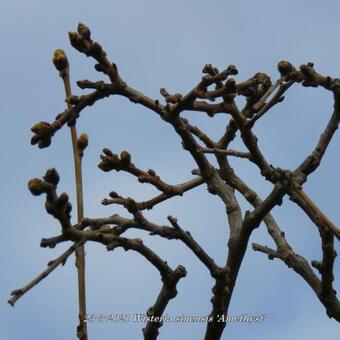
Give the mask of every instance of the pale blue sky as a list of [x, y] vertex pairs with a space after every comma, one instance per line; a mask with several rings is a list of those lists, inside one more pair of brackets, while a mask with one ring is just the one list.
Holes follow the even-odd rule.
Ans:
[[[311, 60], [322, 74], [340, 77], [339, 15], [340, 5], [339, 1], [250, 1], [153, 0], [143, 1], [34, 1], [2, 0], [0, 4], [1, 53], [0, 70], [2, 84], [0, 110], [3, 117], [0, 134], [2, 167], [1, 230], [0, 252], [2, 277], [0, 315], [2, 321], [1, 340], [37, 339], [73, 339], [77, 320], [76, 277], [73, 258], [19, 301], [14, 309], [6, 304], [10, 290], [21, 286], [46, 267], [47, 262], [62, 252], [66, 245], [61, 245], [52, 250], [39, 248], [40, 238], [58, 234], [59, 226], [44, 210], [43, 198], [32, 197], [27, 188], [28, 179], [42, 176], [48, 167], [56, 167], [61, 176], [59, 190], [68, 192], [74, 203], [73, 173], [69, 132], [66, 127], [57, 133], [50, 148], [41, 150], [30, 145], [31, 126], [39, 120], [50, 120], [64, 108], [62, 84], [50, 61], [55, 48], [63, 48], [69, 56], [72, 80], [86, 79], [99, 80], [102, 76], [93, 70], [93, 62], [73, 49], [69, 44], [67, 32], [75, 30], [80, 20], [92, 29], [93, 38], [102, 44], [111, 60], [117, 63], [122, 76], [128, 84], [155, 98], [159, 98], [159, 88], [164, 87], [171, 92], [186, 92], [200, 80], [202, 66], [210, 62], [221, 69], [233, 63], [240, 69], [237, 79], [244, 80], [258, 72], [266, 72], [275, 80], [278, 76], [275, 65], [282, 59], [290, 60], [296, 67]], [[112, 207], [102, 207], [100, 202], [111, 190], [140, 199], [150, 198], [156, 191], [127, 174], [102, 172], [96, 167], [102, 147], [107, 147], [116, 152], [126, 149], [130, 151], [135, 163], [143, 169], [153, 168], [167, 181], [175, 183], [190, 179], [194, 161], [181, 149], [179, 139], [170, 127], [150, 111], [117, 97], [111, 97], [84, 111], [79, 119], [78, 130], [89, 135], [90, 145], [84, 158], [85, 202], [85, 215], [92, 217], [107, 216], [113, 213]], [[222, 339], [286, 339], [339, 339], [339, 324], [327, 317], [323, 307], [303, 280], [279, 261], [268, 261], [265, 256], [249, 249], [241, 269], [229, 314], [267, 314], [266, 320], [260, 324], [228, 324]], [[88, 313], [143, 313], [153, 304], [161, 286], [158, 272], [138, 255], [120, 250], [110, 253], [98, 245], [88, 245], [87, 250]], [[271, 164], [286, 168], [294, 168], [312, 149], [332, 112], [332, 96], [321, 89], [307, 89], [296, 86], [287, 93], [285, 102], [273, 110], [256, 127], [262, 149]], [[161, 205], [146, 216], [164, 225], [169, 214], [176, 216], [184, 228], [188, 229], [218, 263], [224, 264], [226, 253], [227, 225], [222, 203], [201, 187], [182, 197]], [[180, 263], [187, 268], [188, 276], [178, 284], [178, 297], [170, 303], [167, 310], [168, 315], [207, 315], [211, 308], [209, 300], [213, 283], [205, 269], [187, 249], [177, 242], [143, 236], [147, 245], [158, 251], [174, 269]], [[338, 179], [340, 138], [337, 134], [317, 173], [312, 175], [305, 189], [336, 224], [340, 224], [339, 204], [340, 186]], [[312, 260], [320, 256], [319, 238], [313, 225], [287, 198], [282, 206], [273, 212], [291, 244], [297, 252]], [[140, 339], [142, 324], [131, 322], [127, 324], [89, 324], [90, 339]], [[162, 326], [160, 339], [203, 339], [205, 324], [178, 323]], [[263, 197], [272, 187], [258, 175], [258, 170], [242, 160], [232, 163], [239, 172]], [[216, 139], [222, 133], [227, 119], [222, 116], [212, 119], [198, 113], [184, 115]], [[251, 241], [272, 245], [262, 225], [253, 235]], [[130, 232], [129, 236], [138, 237], [144, 233]], [[335, 270], [336, 275], [340, 275], [338, 260]], [[76, 95], [83, 92], [74, 87]], [[339, 280], [334, 285], [340, 291]]]

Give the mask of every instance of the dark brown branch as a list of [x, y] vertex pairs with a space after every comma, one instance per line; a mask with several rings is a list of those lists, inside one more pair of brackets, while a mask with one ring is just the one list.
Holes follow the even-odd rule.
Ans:
[[[262, 117], [265, 113], [275, 105], [280, 102], [284, 99], [283, 95], [291, 85], [295, 82], [291, 80], [285, 83], [282, 83], [282, 79], [279, 79], [273, 86], [265, 95], [261, 100], [254, 105], [254, 110], [257, 111], [257, 107], [261, 109], [250, 119], [249, 124], [251, 126], [253, 126], [258, 119]], [[266, 103], [264, 101], [271, 93], [271, 91], [273, 91], [278, 87], [276, 86], [280, 86], [278, 90], [269, 101], [270, 102]]]
[[268, 259], [273, 260], [274, 258], [278, 258], [283, 259], [283, 257], [276, 251], [271, 248], [256, 243], [252, 243], [252, 247], [254, 251], [262, 252], [263, 253], [268, 255]]
[[181, 278], [186, 276], [186, 271], [183, 266], [179, 266], [165, 278], [163, 278], [163, 285], [160, 292], [154, 305], [147, 310], [147, 315], [150, 319], [143, 330], [144, 340], [155, 340], [159, 334], [159, 329], [163, 324], [161, 317], [164, 311], [170, 300], [176, 297], [177, 293], [176, 285]]
[[[328, 316], [340, 322], [340, 301], [336, 298], [336, 293], [332, 287], [333, 275], [331, 270], [332, 266], [328, 263], [329, 268], [322, 275], [322, 281], [320, 281], [310, 267], [306, 259], [303, 257], [293, 252], [293, 250], [289, 247], [280, 248], [276, 251], [264, 246], [253, 244], [253, 249], [267, 254], [269, 259], [279, 258], [290, 268], [291, 268], [305, 280], [313, 290], [322, 304], [324, 305]], [[314, 262], [313, 266], [317, 266], [319, 270], [323, 270]], [[329, 257], [326, 261], [334, 262]]]
[[[285, 61], [278, 62], [278, 68], [281, 74], [281, 78], [276, 82], [272, 86], [266, 77], [258, 78], [262, 87], [262, 98], [259, 92], [258, 94], [260, 95], [247, 98], [247, 103], [241, 113], [245, 117], [249, 119], [257, 112], [257, 116], [259, 113], [261, 116], [275, 104], [280, 101], [280, 99], [284, 92], [291, 86], [290, 82], [298, 81], [300, 74], [293, 76], [295, 69], [289, 62]], [[238, 130], [237, 125], [234, 119], [231, 119], [229, 123], [226, 128], [226, 131], [217, 144], [220, 149], [225, 149], [234, 138], [237, 130]], [[266, 105], [265, 101], [275, 90], [280, 84], [280, 88], [273, 98]], [[281, 85], [283, 80], [287, 80], [287, 83], [285, 85]], [[248, 84], [252, 80], [248, 80]], [[253, 124], [248, 124], [251, 126]], [[253, 79], [257, 76], [256, 76], [251, 79]]]
[[215, 148], [203, 148], [203, 147], [199, 149], [199, 152], [205, 153], [218, 154], [222, 154], [227, 156], [231, 156], [239, 158], [244, 158], [250, 160], [251, 160], [251, 155], [249, 152], [245, 152], [229, 149], [228, 150]]
[[150, 169], [146, 172], [136, 167], [131, 161], [131, 156], [127, 151], [123, 151], [120, 155], [120, 158], [117, 154], [113, 154], [109, 149], [105, 148], [101, 157], [101, 161], [97, 166], [104, 171], [116, 170], [117, 171], [124, 171], [129, 173], [137, 177], [139, 182], [152, 184], [154, 186], [159, 190], [163, 192], [169, 196], [182, 195], [181, 186], [176, 186], [170, 185], [162, 181], [155, 171]]
[[332, 115], [314, 150], [301, 164], [296, 170], [297, 173], [302, 173], [307, 176], [311, 173], [316, 170], [320, 163], [324, 155], [331, 140], [339, 126], [340, 120], [340, 82], [337, 78], [331, 82], [332, 89], [334, 94], [334, 110]]
[[[137, 208], [136, 203], [132, 199], [128, 199], [126, 206], [134, 216], [134, 219], [129, 219], [116, 214], [106, 218], [90, 219], [92, 218], [84, 218], [80, 224], [74, 226], [68, 234], [52, 237], [41, 241], [44, 247], [55, 247], [56, 244], [67, 241], [70, 237], [70, 233], [75, 233], [78, 238], [83, 234], [76, 234], [90, 226], [91, 230], [82, 235], [89, 240], [99, 240], [108, 238], [111, 240], [125, 232], [128, 229], [134, 228], [147, 231], [152, 235], [157, 235], [169, 239], [177, 239], [182, 241], [197, 257], [207, 268], [213, 277], [219, 269], [215, 262], [203, 249], [195, 240], [189, 231], [184, 231], [177, 223], [177, 227], [174, 226], [175, 219], [170, 216], [168, 218], [173, 227], [163, 226], [158, 225], [147, 220]], [[103, 228], [109, 225], [115, 225], [115, 228]], [[106, 244], [110, 241], [106, 241]]]
[[182, 120], [189, 128], [190, 132], [202, 141], [206, 146], [210, 147], [214, 147], [215, 143], [201, 130], [196, 126], [191, 126], [193, 125], [189, 124], [188, 120], [184, 118], [182, 118]]
[[274, 182], [276, 178], [276, 174], [274, 170], [267, 162], [265, 158], [259, 148], [257, 142], [257, 138], [255, 135], [247, 125], [245, 118], [243, 117], [241, 113], [238, 109], [235, 103], [233, 103], [233, 107], [234, 107], [232, 115], [241, 133], [241, 137], [245, 145], [248, 149], [252, 157], [253, 161], [259, 168], [261, 170], [261, 174], [267, 179]]
[[168, 218], [173, 227], [161, 226], [155, 224], [148, 221], [138, 209], [136, 202], [129, 197], [126, 201], [125, 206], [128, 210], [134, 216], [134, 220], [136, 223], [133, 227], [144, 230], [149, 231], [151, 235], [158, 235], [165, 238], [170, 239], [178, 239], [182, 241], [197, 257], [207, 268], [213, 277], [219, 269], [215, 262], [203, 249], [194, 239], [190, 233], [190, 232], [184, 230], [177, 224], [177, 220], [170, 216]]
[[229, 123], [226, 127], [226, 131], [225, 132], [219, 140], [216, 145], [216, 147], [222, 149], [226, 149], [231, 142], [235, 137], [237, 130], [238, 130], [237, 125], [234, 119], [230, 119]]
[[91, 57], [95, 59], [99, 64], [96, 65], [96, 70], [104, 73], [108, 75], [112, 83], [123, 83], [118, 73], [116, 65], [111, 63], [106, 57], [106, 53], [101, 46], [101, 45], [96, 42], [93, 42], [91, 38], [91, 31], [85, 24], [79, 23], [78, 27], [77, 32], [69, 32], [69, 37], [71, 45], [80, 52], [85, 54], [87, 57]]
[[51, 124], [47, 122], [40, 122], [34, 125], [31, 129], [32, 132], [35, 133], [31, 140], [32, 145], [38, 144], [39, 148], [45, 148], [49, 146], [51, 142], [51, 139], [57, 131], [63, 127], [67, 122], [70, 126], [74, 125], [75, 121], [79, 116], [80, 112], [87, 107], [93, 105], [97, 101], [101, 99], [110, 95], [110, 92], [98, 91], [98, 90], [86, 95], [79, 97], [79, 101], [75, 105], [61, 113], [56, 116], [55, 121]]
[[229, 75], [236, 75], [238, 72], [234, 65], [230, 65], [227, 69], [223, 71], [213, 75], [207, 75], [203, 77], [196, 87], [192, 89], [189, 93], [182, 97], [174, 106], [169, 113], [174, 116], [178, 116], [184, 109], [189, 109], [193, 104], [196, 99], [199, 95], [199, 93], [206, 92], [207, 88], [211, 85], [215, 83], [221, 82], [227, 79]]
[[334, 237], [332, 233], [326, 230], [320, 230], [320, 234], [322, 242], [322, 246], [323, 256], [320, 269], [321, 275], [321, 295], [325, 298], [331, 297], [331, 300], [335, 294], [333, 286], [334, 277], [333, 270], [334, 265], [337, 254], [334, 248]]
[[[171, 186], [175, 189], [170, 193], [163, 193], [150, 199], [146, 201], [136, 202], [138, 210], [152, 209], [154, 206], [171, 198], [177, 195], [178, 192], [183, 194], [188, 191], [204, 183], [204, 181], [200, 176], [189, 181], [179, 184]], [[113, 192], [110, 193], [111, 198], [102, 200], [103, 205], [115, 204], [124, 205], [126, 199]]]

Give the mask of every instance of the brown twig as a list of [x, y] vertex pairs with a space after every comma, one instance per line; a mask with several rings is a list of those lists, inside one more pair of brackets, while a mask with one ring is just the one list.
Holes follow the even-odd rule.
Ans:
[[231, 156], [239, 158], [244, 158], [250, 160], [251, 160], [251, 155], [249, 152], [245, 152], [229, 149], [228, 150], [216, 148], [203, 148], [203, 147], [199, 149], [199, 152], [205, 153], [216, 154], [220, 154], [228, 156]]
[[7, 302], [12, 306], [16, 305], [15, 304], [21, 297], [45, 278], [60, 265], [64, 265], [69, 256], [77, 249], [84, 244], [83, 240], [75, 243], [62, 254], [58, 257], [48, 263], [48, 267], [41, 273], [26, 285], [19, 289], [13, 290], [11, 293], [12, 297]]
[[160, 320], [163, 313], [170, 300], [176, 297], [177, 293], [176, 285], [181, 278], [186, 276], [186, 269], [182, 266], [178, 266], [175, 270], [171, 272], [168, 276], [163, 278], [163, 285], [160, 292], [154, 305], [147, 310], [147, 315], [150, 319], [143, 330], [144, 340], [154, 340], [158, 337], [159, 333], [158, 329], [163, 325], [163, 321], [157, 321]]
[[[189, 181], [179, 184], [170, 186], [173, 188], [170, 192], [165, 192], [150, 199], [146, 201], [136, 202], [138, 210], [146, 210], [144, 209], [150, 210], [156, 205], [169, 199], [177, 195], [182, 194], [194, 188], [199, 186], [205, 182], [200, 176]], [[125, 199], [119, 195], [115, 192], [110, 192], [110, 199], [106, 199], [106, 198], [102, 200], [102, 204], [105, 205], [115, 204], [124, 205]]]
[[326, 228], [340, 241], [340, 229], [324, 214], [306, 193], [300, 188], [295, 188], [290, 192], [291, 200], [297, 203], [306, 213], [317, 226], [321, 228]]

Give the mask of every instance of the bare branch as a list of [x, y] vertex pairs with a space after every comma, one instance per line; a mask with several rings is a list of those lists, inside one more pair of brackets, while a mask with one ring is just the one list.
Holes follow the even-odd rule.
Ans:
[[340, 120], [340, 80], [336, 79], [330, 82], [333, 92], [334, 96], [334, 110], [332, 115], [324, 131], [321, 135], [319, 140], [315, 148], [311, 154], [306, 158], [296, 170], [297, 173], [302, 173], [307, 176], [311, 173], [316, 170], [320, 163], [324, 155], [331, 140], [339, 126]]
[[186, 276], [186, 271], [184, 267], [179, 266], [163, 280], [163, 285], [160, 292], [154, 305], [147, 310], [147, 316], [151, 319], [147, 323], [145, 328], [143, 328], [143, 334], [145, 340], [155, 340], [159, 333], [158, 329], [163, 325], [163, 322], [157, 320], [161, 320], [161, 317], [166, 307], [170, 300], [176, 297], [177, 293], [176, 285], [181, 278]]
[[245, 152], [229, 149], [228, 150], [215, 148], [203, 148], [203, 147], [199, 149], [199, 152], [205, 153], [218, 154], [222, 154], [227, 156], [231, 156], [239, 158], [244, 158], [250, 160], [251, 160], [251, 155], [249, 152]]
[[[150, 199], [146, 201], [142, 201], [137, 203], [138, 210], [152, 209], [154, 206], [171, 198], [177, 195], [181, 195], [190, 190], [204, 183], [204, 181], [200, 176], [189, 181], [176, 185], [172, 185], [173, 189], [171, 192], [163, 193]], [[110, 192], [111, 199], [106, 199], [102, 200], [102, 204], [104, 205], [117, 204], [124, 205], [126, 199], [119, 195], [115, 192]]]
[[318, 227], [322, 229], [326, 228], [334, 234], [339, 241], [340, 239], [340, 229], [321, 211], [307, 194], [300, 188], [296, 188], [290, 192], [290, 196], [291, 200], [298, 204], [301, 208]]
[[48, 263], [48, 267], [41, 273], [30, 282], [21, 288], [12, 291], [11, 293], [12, 297], [7, 302], [12, 306], [14, 306], [17, 300], [18, 300], [27, 292], [34, 287], [45, 278], [60, 265], [64, 265], [69, 256], [79, 247], [83, 245], [85, 241], [79, 241], [75, 243], [62, 254], [58, 257]]

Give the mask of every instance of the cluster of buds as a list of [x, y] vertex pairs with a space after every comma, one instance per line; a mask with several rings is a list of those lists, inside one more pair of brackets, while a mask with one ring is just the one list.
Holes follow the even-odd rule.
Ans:
[[160, 181], [160, 178], [153, 169], [149, 169], [145, 174], [141, 175], [138, 176], [138, 181], [141, 183], [150, 183], [152, 181]]
[[120, 155], [120, 157], [116, 154], [112, 153], [112, 151], [104, 147], [103, 152], [103, 153], [100, 157], [102, 161], [98, 164], [98, 166], [101, 170], [106, 171], [114, 170], [118, 171], [123, 169], [127, 169], [131, 164], [131, 155], [126, 151], [122, 151]]
[[48, 147], [51, 143], [51, 138], [54, 134], [54, 130], [51, 124], [47, 122], [43, 121], [41, 121], [34, 125], [31, 129], [31, 131], [36, 134], [31, 138], [31, 144], [33, 145], [38, 144], [39, 149], [40, 148], [44, 148]]
[[272, 84], [270, 77], [267, 74], [263, 73], [256, 73], [252, 78], [242, 84], [243, 85], [239, 84], [237, 88], [237, 94], [244, 96], [248, 98], [252, 98], [256, 99], [261, 97], [269, 88]]
[[208, 75], [202, 77], [201, 81], [200, 86], [199, 86], [201, 90], [205, 90], [208, 87], [213, 84], [217, 84], [217, 87], [221, 87], [223, 83], [222, 82], [226, 80], [230, 75], [237, 75], [238, 71], [235, 65], [230, 65], [224, 70], [218, 73], [217, 74], [218, 70], [214, 68], [209, 64], [202, 69], [203, 73], [207, 73]]
[[56, 189], [59, 182], [59, 176], [56, 170], [53, 168], [48, 170], [45, 174], [42, 179], [35, 178], [30, 180], [28, 183], [28, 187], [30, 191], [33, 195], [38, 196], [45, 193], [46, 197], [45, 207], [47, 212], [55, 218], [65, 222], [65, 217], [68, 221], [70, 218], [70, 213], [72, 209], [72, 206], [66, 193], [63, 193], [58, 197], [56, 193]]
[[91, 41], [91, 32], [89, 28], [82, 23], [78, 24], [77, 32], [69, 32], [69, 37], [71, 45], [76, 49], [81, 52], [87, 55], [87, 56], [91, 56], [98, 60], [106, 56], [106, 54], [99, 43]]
[[306, 65], [302, 65], [301, 64], [300, 69], [304, 77], [304, 81], [302, 83], [303, 86], [308, 87], [317, 87], [319, 84], [317, 74], [313, 67], [314, 67], [314, 64], [312, 63], [307, 63]]
[[287, 81], [291, 81], [291, 80], [298, 83], [302, 82], [304, 79], [304, 77], [303, 72], [300, 71], [295, 68], [290, 62], [283, 60], [279, 62], [277, 66], [278, 70], [280, 73], [282, 78], [283, 78]]
[[181, 94], [177, 93], [172, 95], [168, 93], [168, 92], [165, 88], [161, 88], [160, 90], [160, 94], [165, 98], [166, 103], [175, 104], [181, 101], [181, 100], [183, 96]]
[[[219, 72], [219, 70], [215, 67], [212, 66], [212, 64], [207, 64], [203, 67], [202, 72], [202, 73], [209, 74], [207, 75], [213, 76], [217, 75]], [[221, 88], [223, 85], [222, 81], [217, 81], [216, 83], [215, 81], [216, 86], [216, 90], [218, 88]]]

